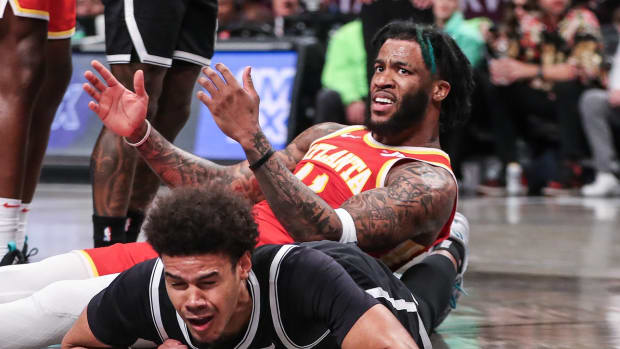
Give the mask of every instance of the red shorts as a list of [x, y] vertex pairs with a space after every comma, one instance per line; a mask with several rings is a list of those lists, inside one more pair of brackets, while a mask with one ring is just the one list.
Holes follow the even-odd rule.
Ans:
[[[76, 21], [76, 0], [7, 0], [16, 16], [40, 19], [49, 21], [48, 26], [48, 39], [65, 39], [71, 37], [75, 31]], [[1, 5], [5, 0], [0, 0], [0, 10], [2, 10]], [[9, 9], [3, 9], [6, 11]]]
[[118, 273], [122, 272], [143, 261], [158, 257], [157, 253], [152, 249], [151, 245], [145, 242], [137, 242], [124, 244], [118, 243], [108, 247], [81, 250], [88, 260], [93, 270], [94, 276], [99, 276]]

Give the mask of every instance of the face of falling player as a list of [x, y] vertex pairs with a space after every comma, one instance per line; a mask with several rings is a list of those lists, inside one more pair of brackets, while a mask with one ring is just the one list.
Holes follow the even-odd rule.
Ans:
[[247, 325], [251, 311], [252, 303], [246, 284], [251, 266], [250, 254], [246, 253], [235, 263], [231, 262], [231, 257], [220, 253], [205, 254], [189, 256], [170, 256], [162, 255], [162, 259], [165, 269], [165, 283], [168, 295], [175, 309], [185, 322], [193, 338], [202, 343], [211, 343], [234, 336]]

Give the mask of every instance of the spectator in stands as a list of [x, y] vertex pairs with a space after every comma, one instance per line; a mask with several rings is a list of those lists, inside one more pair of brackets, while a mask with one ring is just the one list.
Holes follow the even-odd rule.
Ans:
[[[485, 44], [484, 34], [490, 26], [490, 21], [485, 18], [480, 18], [465, 20], [459, 6], [459, 0], [433, 0], [432, 10], [434, 17], [435, 25], [452, 37], [468, 59], [474, 69], [474, 76], [477, 83], [479, 81], [484, 60]], [[475, 151], [476, 145], [471, 140], [473, 136], [473, 125], [466, 125], [464, 123], [451, 129], [443, 130], [440, 136], [442, 143], [442, 149], [450, 155], [452, 167], [457, 178], [462, 179], [461, 166], [462, 159], [468, 152]], [[484, 99], [478, 97], [480, 91], [475, 91], [472, 100], [472, 121], [479, 125], [480, 117], [487, 114], [484, 109]], [[476, 90], [480, 89], [477, 85]]]
[[362, 32], [362, 25], [361, 20], [354, 20], [344, 25], [336, 31], [329, 41], [326, 53], [325, 62], [321, 78], [323, 89], [318, 93], [315, 118], [314, 123], [320, 123], [330, 121], [347, 124], [363, 124], [366, 111], [366, 98], [368, 94], [368, 82], [366, 68], [366, 54]]
[[[511, 0], [461, 0], [461, 9], [467, 19], [482, 17], [488, 18], [494, 22], [499, 22], [503, 17], [503, 13], [505, 6], [511, 3]], [[527, 0], [516, 0], [519, 1], [524, 2]]]
[[487, 92], [494, 123], [494, 131], [498, 154], [505, 165], [509, 165], [510, 183], [505, 183], [509, 195], [522, 193], [518, 182], [521, 177], [514, 174], [521, 172], [517, 156], [517, 126], [527, 126], [527, 137], [535, 129], [531, 124], [533, 114], [556, 124], [559, 132], [559, 156], [557, 170], [551, 176], [543, 192], [548, 195], [559, 195], [573, 192], [578, 188], [580, 171], [578, 160], [583, 156], [585, 147], [578, 107], [579, 97], [589, 81], [597, 76], [601, 57], [597, 50], [600, 38], [600, 26], [594, 13], [581, 6], [569, 6], [569, 0], [537, 0], [538, 10], [530, 10], [518, 20], [518, 45], [516, 49], [503, 52], [504, 56], [491, 60], [490, 65], [491, 84]]
[[[620, 30], [620, 7], [616, 7], [613, 12], [612, 24], [603, 30], [607, 35], [605, 42], [612, 42], [615, 47], [615, 54], [610, 55], [611, 69], [608, 80], [604, 78], [606, 89], [590, 89], [585, 91], [579, 103], [584, 130], [592, 151], [596, 173], [594, 182], [583, 187], [581, 191], [584, 196], [601, 196], [620, 195], [620, 182], [616, 176], [620, 173], [620, 169], [615, 148], [613, 134], [617, 135], [620, 128], [620, 46], [618, 42]], [[607, 46], [605, 52], [611, 51]]]
[[485, 40], [482, 33], [488, 28], [488, 22], [484, 19], [479, 19], [465, 20], [463, 14], [459, 9], [459, 0], [433, 0], [433, 12], [436, 26], [441, 29], [453, 38], [459, 47], [467, 57], [474, 68], [478, 66], [482, 60], [484, 55]]

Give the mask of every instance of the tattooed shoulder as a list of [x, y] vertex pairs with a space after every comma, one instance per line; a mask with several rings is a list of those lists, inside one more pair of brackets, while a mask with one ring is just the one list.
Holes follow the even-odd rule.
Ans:
[[448, 194], [456, 194], [456, 184], [452, 176], [447, 170], [419, 161], [410, 161], [397, 166], [389, 172], [386, 184], [388, 188], [388, 193], [391, 198], [402, 201], [409, 201], [409, 198], [419, 197], [420, 194], [432, 195], [438, 191]]
[[297, 136], [287, 147], [287, 151], [296, 161], [300, 161], [308, 150], [311, 144], [316, 140], [331, 133], [346, 127], [345, 125], [329, 122], [315, 125], [307, 129]]

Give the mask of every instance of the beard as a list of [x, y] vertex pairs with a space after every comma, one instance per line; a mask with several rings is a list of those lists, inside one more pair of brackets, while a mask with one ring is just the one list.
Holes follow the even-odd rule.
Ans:
[[405, 130], [413, 126], [423, 120], [428, 102], [428, 93], [421, 89], [415, 93], [411, 93], [403, 95], [401, 107], [396, 110], [389, 120], [381, 122], [376, 122], [372, 121], [371, 114], [370, 112], [366, 113], [364, 125], [374, 134], [380, 137], [384, 137], [400, 133]]

